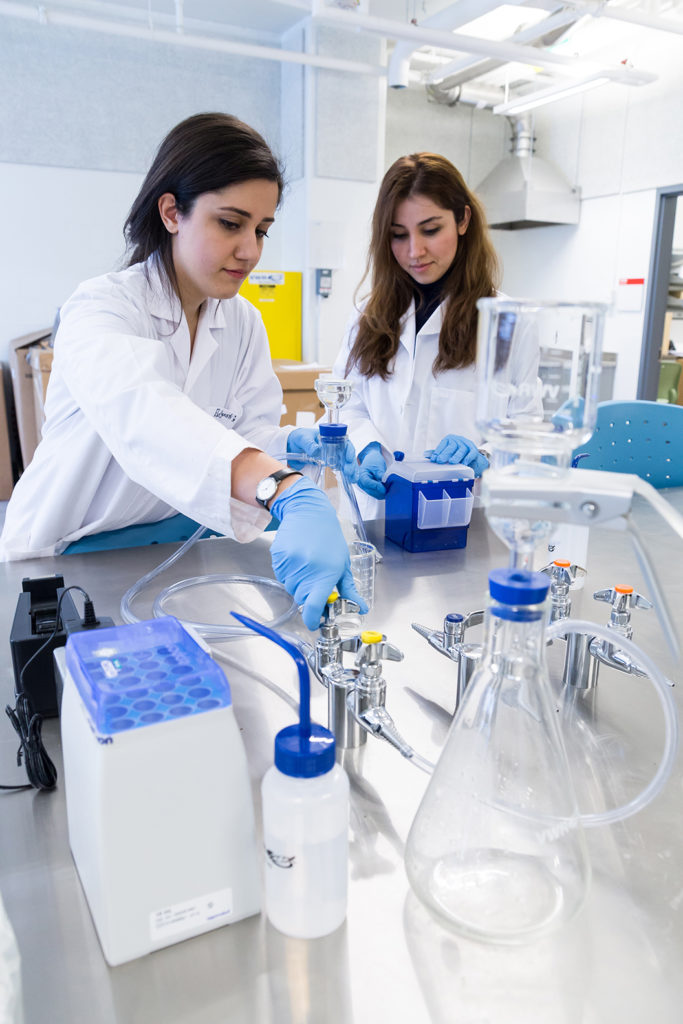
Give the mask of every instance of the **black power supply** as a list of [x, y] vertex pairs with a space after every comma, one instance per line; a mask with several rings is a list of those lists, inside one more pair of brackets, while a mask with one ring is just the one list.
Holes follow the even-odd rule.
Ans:
[[97, 618], [90, 600], [86, 594], [85, 611], [79, 615], [69, 590], [78, 588], [65, 588], [63, 576], [56, 574], [54, 576], [38, 578], [24, 578], [10, 635], [16, 694], [28, 697], [33, 712], [44, 717], [56, 717], [59, 713], [59, 704], [52, 653], [57, 647], [64, 646], [70, 633], [82, 630], [114, 625], [112, 618]]

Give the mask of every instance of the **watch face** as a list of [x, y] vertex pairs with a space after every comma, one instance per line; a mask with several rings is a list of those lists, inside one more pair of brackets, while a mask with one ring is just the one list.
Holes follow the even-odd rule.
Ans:
[[269, 476], [259, 482], [256, 492], [256, 497], [263, 502], [271, 498], [275, 493], [277, 489], [278, 483], [272, 476]]

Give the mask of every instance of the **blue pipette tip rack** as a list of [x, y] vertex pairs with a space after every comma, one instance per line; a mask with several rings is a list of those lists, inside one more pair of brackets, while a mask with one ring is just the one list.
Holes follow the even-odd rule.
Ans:
[[133, 624], [72, 634], [66, 644], [66, 662], [96, 733], [104, 737], [230, 706], [231, 696], [228, 681], [219, 666], [174, 617], [169, 616]]

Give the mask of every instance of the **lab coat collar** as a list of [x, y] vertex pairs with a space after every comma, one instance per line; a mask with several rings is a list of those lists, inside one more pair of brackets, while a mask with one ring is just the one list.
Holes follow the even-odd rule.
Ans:
[[[400, 342], [412, 357], [414, 349], [415, 331], [415, 302], [411, 299], [411, 304], [402, 319], [401, 324]], [[427, 321], [419, 331], [418, 336], [434, 335], [438, 336], [441, 332], [443, 303], [441, 303], [433, 312]]]
[[153, 254], [143, 266], [148, 283], [148, 305], [150, 314], [154, 317], [170, 323], [178, 324], [183, 316], [180, 301], [168, 281], [157, 256]]
[[[183, 316], [180, 300], [172, 289], [160, 264], [157, 256], [153, 254], [145, 263], [145, 269], [149, 285], [149, 294], [148, 301], [150, 314], [158, 319], [162, 319], [170, 323], [179, 324]], [[205, 324], [211, 329], [222, 329], [226, 326], [226, 322], [221, 300], [213, 298], [207, 298], [202, 315]]]
[[225, 314], [220, 300], [208, 297], [199, 319], [191, 360], [188, 328], [178, 296], [171, 290], [157, 257], [153, 254], [144, 265], [149, 285], [148, 301], [149, 309], [152, 316], [174, 326], [174, 330], [168, 335], [168, 340], [186, 375], [184, 390], [190, 389], [217, 349], [218, 343], [212, 332], [224, 329], [226, 325]]

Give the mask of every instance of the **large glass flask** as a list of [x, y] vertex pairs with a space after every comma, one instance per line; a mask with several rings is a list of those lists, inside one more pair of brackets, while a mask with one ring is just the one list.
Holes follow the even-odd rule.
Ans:
[[590, 869], [565, 752], [558, 727], [544, 657], [545, 600], [548, 592], [547, 576], [522, 570], [498, 569], [489, 574], [490, 602], [486, 617], [484, 655], [466, 691], [408, 837], [405, 861], [410, 883], [421, 900], [441, 921], [470, 938], [510, 944], [530, 940], [569, 920], [579, 910], [587, 890]]
[[[502, 299], [483, 299], [478, 302], [477, 396], [476, 422], [491, 456], [491, 469], [514, 475], [553, 477], [562, 474], [570, 466], [573, 451], [590, 437], [595, 427], [599, 388], [604, 320], [608, 307], [594, 303], [531, 302]], [[534, 547], [553, 532], [553, 525], [545, 521], [534, 522], [513, 518], [488, 518], [493, 530], [513, 550], [511, 564], [530, 568]]]

